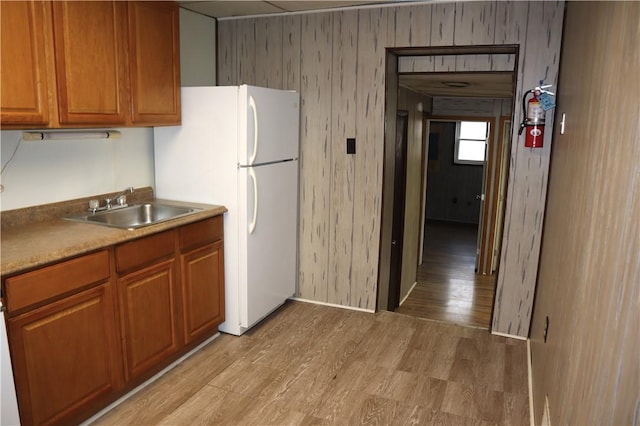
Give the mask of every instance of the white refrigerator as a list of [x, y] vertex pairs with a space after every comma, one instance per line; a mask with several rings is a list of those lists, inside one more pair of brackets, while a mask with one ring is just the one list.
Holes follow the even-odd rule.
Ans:
[[219, 327], [222, 332], [240, 335], [279, 307], [295, 293], [297, 278], [299, 112], [299, 95], [295, 92], [244, 85], [240, 86], [182, 87], [182, 126], [154, 128], [155, 190], [158, 198], [223, 205], [229, 210], [224, 216], [225, 322]]

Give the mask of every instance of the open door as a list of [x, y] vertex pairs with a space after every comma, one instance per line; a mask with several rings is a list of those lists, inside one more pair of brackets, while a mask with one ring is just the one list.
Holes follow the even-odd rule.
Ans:
[[477, 273], [484, 275], [492, 275], [498, 270], [499, 254], [503, 228], [502, 223], [504, 212], [504, 203], [506, 195], [506, 183], [507, 177], [509, 145], [511, 125], [511, 116], [502, 116], [498, 128], [498, 137], [494, 139], [495, 143], [490, 143], [487, 158], [482, 197], [483, 201], [478, 242], [478, 254]]
[[399, 110], [397, 114], [395, 146], [395, 164], [393, 214], [393, 219], [390, 264], [390, 283], [388, 305], [387, 309], [391, 311], [395, 310], [399, 306], [400, 300], [400, 293], [402, 273], [402, 258], [404, 227], [405, 208], [406, 166], [408, 127], [408, 112]]

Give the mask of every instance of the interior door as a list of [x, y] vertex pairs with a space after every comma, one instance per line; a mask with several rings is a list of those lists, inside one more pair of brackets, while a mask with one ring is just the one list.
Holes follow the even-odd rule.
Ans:
[[[247, 202], [240, 202], [239, 239], [239, 276], [240, 322], [242, 327], [249, 327], [263, 318], [294, 294], [296, 286], [297, 270], [298, 161], [287, 161], [263, 166], [240, 168], [240, 199]], [[248, 299], [247, 305], [241, 302]]]
[[388, 305], [387, 309], [391, 311], [395, 310], [400, 304], [400, 299], [402, 272], [402, 256], [405, 213], [406, 173], [407, 140], [408, 126], [408, 113], [405, 111], [398, 111], [396, 129], [395, 154], [394, 190], [393, 211], [392, 244], [390, 258], [390, 279]]

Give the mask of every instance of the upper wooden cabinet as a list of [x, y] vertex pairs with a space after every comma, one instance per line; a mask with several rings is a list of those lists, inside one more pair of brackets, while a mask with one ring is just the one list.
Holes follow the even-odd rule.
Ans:
[[60, 125], [75, 124], [126, 124], [126, 100], [127, 96], [126, 83], [126, 3], [118, 2], [102, 2], [67, 1], [52, 3], [53, 11], [54, 46], [59, 116]]
[[132, 123], [142, 125], [159, 123], [170, 124], [181, 124], [180, 85], [179, 22], [178, 6], [172, 2], [128, 2], [129, 44], [129, 53], [132, 113]]
[[178, 5], [174, 2], [68, 1], [61, 2], [2, 2], [2, 64], [2, 124], [4, 128], [136, 126], [171, 125], [180, 124], [179, 24]]
[[8, 123], [46, 126], [49, 122], [47, 67], [45, 55], [45, 31], [50, 25], [50, 16], [43, 3], [39, 2], [13, 2], [2, 1], [0, 5], [1, 24], [0, 29], [0, 47], [2, 68], [0, 74], [0, 112], [2, 124]]

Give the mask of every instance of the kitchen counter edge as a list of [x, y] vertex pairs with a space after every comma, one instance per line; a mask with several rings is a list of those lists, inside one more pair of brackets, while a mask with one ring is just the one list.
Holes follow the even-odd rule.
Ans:
[[224, 206], [159, 199], [154, 199], [155, 202], [180, 206], [193, 207], [199, 209], [188, 215], [156, 224], [132, 230], [120, 229], [93, 224], [68, 221], [61, 218], [3, 229], [0, 238], [1, 243], [0, 260], [0, 273], [3, 277], [37, 268], [52, 263], [101, 249], [191, 223], [224, 214], [227, 210]]

